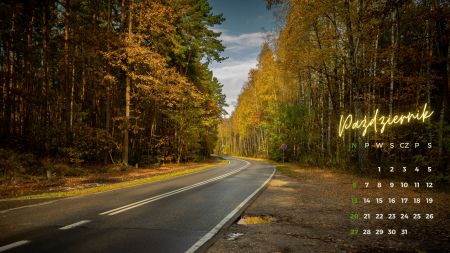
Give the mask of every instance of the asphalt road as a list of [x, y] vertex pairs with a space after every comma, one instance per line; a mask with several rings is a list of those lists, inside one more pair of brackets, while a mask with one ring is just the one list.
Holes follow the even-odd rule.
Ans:
[[208, 170], [163, 181], [155, 182], [107, 192], [78, 197], [61, 199], [9, 210], [0, 211], [0, 252], [135, 252], [202, 252], [214, 239], [214, 235], [222, 228], [227, 226], [236, 219], [247, 205], [255, 198], [272, 176], [275, 170], [273, 166], [264, 163], [231, 158], [227, 158], [230, 164]]

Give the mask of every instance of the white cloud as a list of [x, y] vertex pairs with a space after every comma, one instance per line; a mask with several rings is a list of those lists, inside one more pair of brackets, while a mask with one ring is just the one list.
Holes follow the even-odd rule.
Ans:
[[263, 32], [245, 33], [237, 35], [229, 34], [227, 30], [223, 29], [213, 28], [214, 32], [221, 32], [220, 39], [226, 48], [224, 56], [228, 56], [229, 58], [223, 62], [212, 64], [211, 69], [213, 71], [214, 75], [223, 85], [223, 90], [226, 96], [226, 100], [229, 105], [226, 109], [229, 114], [234, 110], [237, 99], [244, 84], [247, 82], [250, 69], [255, 68], [257, 64], [257, 56], [263, 43], [271, 33], [267, 32]]
[[230, 34], [225, 30], [214, 28], [213, 30], [216, 32], [221, 32], [220, 39], [226, 47], [226, 51], [235, 52], [247, 49], [249, 49], [261, 46], [265, 40], [268, 35], [269, 37], [271, 33], [266, 32], [262, 32], [246, 33], [238, 35], [234, 35]]
[[257, 59], [246, 59], [242, 60], [232, 60], [226, 61], [220, 64], [217, 64], [211, 67], [215, 77], [217, 77], [220, 82], [224, 86], [223, 90], [226, 95], [226, 100], [229, 105], [226, 109], [229, 114], [233, 111], [238, 97], [243, 85], [247, 82], [249, 70], [256, 67], [257, 63]]

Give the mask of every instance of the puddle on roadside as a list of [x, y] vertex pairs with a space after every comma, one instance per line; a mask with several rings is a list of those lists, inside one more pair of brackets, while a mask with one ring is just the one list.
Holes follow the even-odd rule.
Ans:
[[264, 215], [260, 215], [262, 216], [242, 216], [238, 222], [237, 223], [237, 224], [242, 225], [250, 225], [257, 224], [270, 223], [276, 221], [276, 219], [270, 216]]

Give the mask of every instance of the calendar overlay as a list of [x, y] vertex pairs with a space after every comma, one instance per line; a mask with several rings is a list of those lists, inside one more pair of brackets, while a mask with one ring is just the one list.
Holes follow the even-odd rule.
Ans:
[[[406, 240], [424, 240], [431, 245], [440, 245], [447, 248], [450, 236], [447, 231], [439, 229], [449, 225], [448, 182], [441, 180], [440, 175], [447, 170], [434, 162], [433, 157], [438, 152], [431, 136], [427, 141], [427, 134], [417, 137], [416, 140], [392, 138], [396, 141], [388, 141], [393, 133], [383, 136], [383, 132], [398, 125], [405, 131], [417, 124], [425, 124], [433, 113], [426, 106], [415, 114], [411, 113], [378, 118], [378, 110], [371, 116], [355, 122], [352, 115], [342, 116], [339, 128], [339, 135], [344, 135], [347, 130], [360, 131], [361, 137], [359, 143], [351, 143], [351, 147], [354, 152], [361, 152], [366, 155], [378, 158], [379, 163], [367, 164], [361, 172], [362, 177], [358, 177], [348, 184], [352, 191], [348, 199], [350, 210], [346, 217], [349, 221], [348, 235], [355, 240], [363, 239], [377, 241], [381, 239], [387, 239], [385, 243]], [[446, 233], [446, 235], [432, 236], [440, 233]]]

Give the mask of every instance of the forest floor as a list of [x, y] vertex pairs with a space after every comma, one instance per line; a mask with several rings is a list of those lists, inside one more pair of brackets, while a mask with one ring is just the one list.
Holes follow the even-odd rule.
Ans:
[[160, 166], [146, 167], [137, 168], [129, 166], [125, 171], [122, 166], [115, 166], [113, 165], [97, 170], [91, 168], [91, 171], [98, 171], [79, 176], [53, 176], [50, 180], [43, 176], [35, 176], [19, 177], [13, 180], [4, 178], [0, 178], [0, 207], [5, 200], [19, 200], [49, 198], [64, 197], [73, 196], [97, 192], [120, 188], [164, 179], [177, 176], [188, 174], [225, 164], [226, 160], [212, 159], [196, 163], [168, 164]]
[[[237, 222], [220, 234], [220, 239], [208, 249], [208, 253], [243, 252], [271, 252], [275, 253], [304, 252], [450, 252], [450, 212], [449, 208], [450, 198], [450, 193], [419, 190], [410, 187], [406, 189], [397, 187], [391, 189], [384, 187], [380, 188], [374, 187], [376, 182], [381, 182], [385, 186], [389, 181], [362, 177], [335, 171], [316, 168], [305, 168], [290, 164], [278, 168], [278, 172], [265, 191], [251, 204], [242, 217], [263, 217], [262, 221], [272, 220], [272, 222], [256, 224], [241, 224]], [[406, 198], [421, 197], [422, 204], [399, 204], [400, 196]], [[373, 201], [369, 204], [352, 204], [351, 196], [358, 196], [360, 202], [362, 197], [369, 197]], [[353, 212], [359, 212], [359, 220], [351, 220], [349, 215]], [[374, 204], [376, 197], [384, 197], [384, 204]], [[386, 203], [388, 197], [396, 197], [397, 203], [393, 204]], [[371, 228], [372, 235], [362, 235], [362, 229]], [[371, 213], [371, 219], [366, 221], [362, 218], [363, 213]], [[350, 229], [359, 229], [359, 234], [355, 236], [350, 235]], [[410, 219], [404, 220], [400, 219], [400, 213], [407, 213]], [[375, 219], [376, 213], [384, 213], [384, 220]], [[396, 235], [387, 235], [387, 229], [396, 229]], [[425, 213], [434, 213], [433, 219], [429, 220], [425, 218]], [[377, 235], [375, 230], [380, 228], [384, 229], [384, 235]], [[430, 197], [434, 200], [432, 204], [424, 204], [425, 199]], [[421, 220], [412, 219], [415, 213], [421, 213]], [[370, 182], [370, 187], [366, 189], [360, 186], [365, 182]], [[387, 217], [391, 213], [396, 213], [396, 219], [392, 220]], [[356, 180], [360, 185], [352, 190], [352, 184]], [[407, 229], [408, 235], [400, 235], [401, 229]]]

